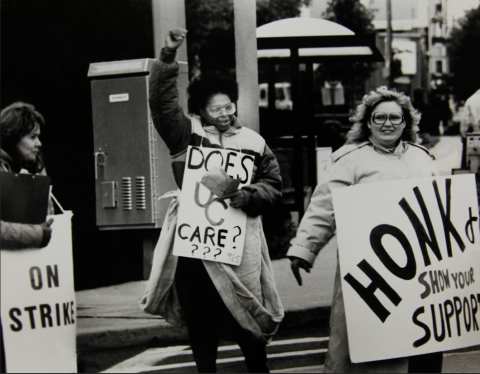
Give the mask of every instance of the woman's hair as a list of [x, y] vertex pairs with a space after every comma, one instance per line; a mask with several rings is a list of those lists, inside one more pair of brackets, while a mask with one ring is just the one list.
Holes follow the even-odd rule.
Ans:
[[413, 143], [417, 141], [418, 124], [420, 120], [421, 114], [412, 105], [409, 97], [402, 92], [398, 92], [395, 88], [390, 90], [385, 86], [381, 86], [363, 97], [362, 104], [358, 105], [354, 114], [349, 120], [353, 123], [352, 127], [347, 134], [347, 139], [346, 144], [359, 143], [367, 140], [371, 134], [368, 124], [371, 118], [372, 113], [375, 107], [381, 103], [386, 102], [395, 102], [402, 108], [402, 112], [406, 122], [406, 125], [401, 137], [403, 141], [408, 141]]
[[190, 114], [200, 115], [200, 110], [205, 109], [208, 101], [214, 94], [226, 94], [234, 104], [238, 101], [238, 85], [235, 79], [227, 75], [208, 72], [193, 78], [190, 83], [187, 90], [188, 96], [188, 110]]
[[42, 158], [38, 156], [36, 162], [32, 163], [25, 163], [17, 150], [17, 145], [23, 137], [30, 133], [38, 126], [43, 126], [45, 122], [43, 116], [37, 111], [33, 105], [21, 102], [15, 102], [1, 111], [0, 116], [0, 129], [1, 133], [0, 144], [1, 148], [13, 159], [15, 169], [22, 167], [26, 168], [30, 173], [37, 173], [44, 169]]

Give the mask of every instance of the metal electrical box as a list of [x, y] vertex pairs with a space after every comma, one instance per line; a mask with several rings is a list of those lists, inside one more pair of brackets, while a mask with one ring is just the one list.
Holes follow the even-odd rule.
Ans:
[[[173, 176], [169, 151], [154, 127], [151, 118], [148, 101], [148, 86], [149, 74], [154, 60], [150, 59], [131, 60], [95, 63], [90, 64], [88, 75], [91, 79], [91, 83], [94, 141], [94, 151], [97, 225], [104, 230], [148, 228], [161, 228], [168, 205], [169, 200], [157, 200], [166, 192], [177, 189]], [[188, 74], [187, 64], [180, 63], [181, 74]]]

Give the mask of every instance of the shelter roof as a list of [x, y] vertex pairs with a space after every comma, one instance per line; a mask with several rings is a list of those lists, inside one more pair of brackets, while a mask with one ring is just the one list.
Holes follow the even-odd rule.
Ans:
[[385, 61], [375, 45], [375, 34], [357, 35], [351, 30], [337, 23], [323, 19], [303, 17], [296, 17], [276, 21], [257, 27], [257, 54], [260, 61], [276, 61], [280, 62], [284, 59], [290, 57], [292, 49], [298, 49], [298, 55], [301, 62], [312, 61], [316, 62], [339, 61], [369, 61], [374, 62]]

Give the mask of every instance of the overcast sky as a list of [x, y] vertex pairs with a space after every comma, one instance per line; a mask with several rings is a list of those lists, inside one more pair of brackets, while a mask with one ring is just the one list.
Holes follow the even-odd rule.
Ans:
[[449, 19], [448, 22], [450, 27], [453, 18], [456, 20], [459, 18], [464, 16], [466, 10], [469, 10], [478, 7], [480, 4], [480, 0], [448, 0], [447, 14]]

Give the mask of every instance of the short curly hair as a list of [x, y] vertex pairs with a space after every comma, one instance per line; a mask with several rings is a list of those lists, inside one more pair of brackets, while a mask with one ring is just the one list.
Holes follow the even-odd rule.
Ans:
[[346, 144], [360, 143], [367, 140], [371, 134], [368, 124], [370, 120], [374, 108], [381, 103], [386, 102], [395, 102], [402, 108], [402, 112], [406, 121], [406, 125], [401, 137], [403, 140], [414, 143], [417, 142], [417, 133], [419, 130], [418, 124], [422, 115], [412, 105], [409, 97], [402, 92], [399, 92], [395, 89], [389, 89], [385, 86], [381, 86], [363, 97], [362, 104], [358, 105], [354, 114], [349, 120], [353, 123], [352, 127], [347, 134], [347, 139]]
[[189, 84], [187, 89], [188, 99], [188, 110], [190, 114], [200, 115], [200, 110], [205, 109], [208, 101], [214, 94], [224, 94], [228, 96], [233, 103], [237, 102], [239, 97], [238, 88], [238, 84], [234, 78], [229, 75], [207, 72], [193, 78]]

